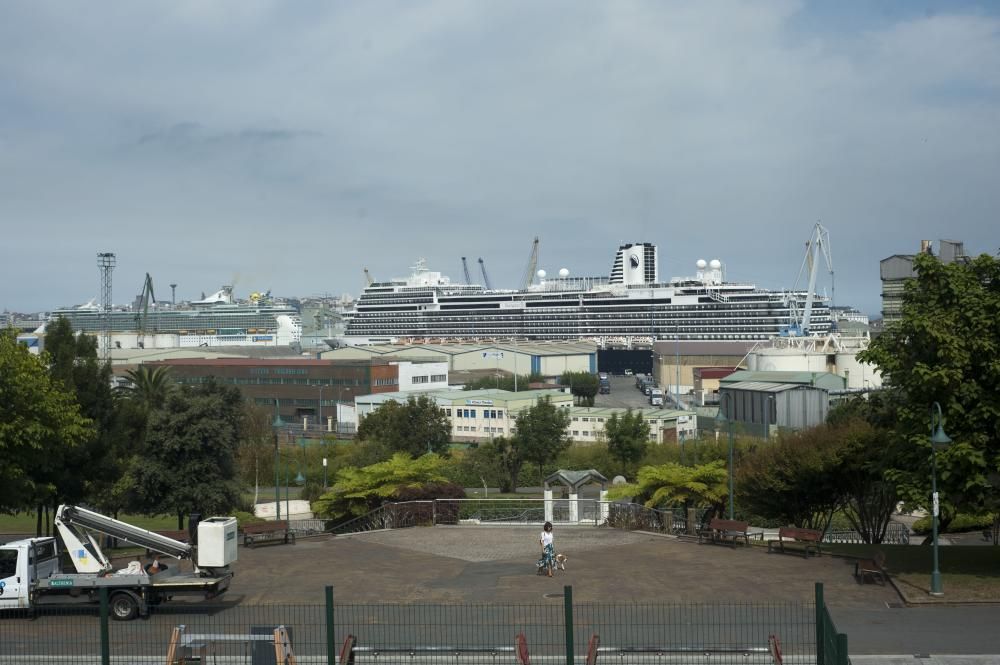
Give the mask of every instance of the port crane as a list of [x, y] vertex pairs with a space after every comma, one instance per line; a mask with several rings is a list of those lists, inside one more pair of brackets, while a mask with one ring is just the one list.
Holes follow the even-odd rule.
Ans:
[[472, 282], [467, 263], [466, 257], [462, 255], [461, 259], [464, 276], [466, 284], [471, 284]]
[[828, 230], [818, 222], [814, 228], [812, 234], [806, 244], [806, 250], [796, 283], [796, 288], [804, 273], [808, 270], [808, 283], [805, 304], [800, 313], [794, 292], [788, 300], [791, 320], [788, 332], [789, 336], [805, 336], [810, 335], [812, 311], [815, 299], [815, 291], [818, 268], [821, 256], [825, 261], [831, 280], [831, 292], [833, 293], [834, 270]]
[[485, 266], [484, 260], [480, 257], [478, 260], [484, 281], [484, 285], [487, 290], [492, 290], [492, 288]]
[[367, 267], [364, 267], [363, 271], [366, 283], [366, 286], [370, 286], [374, 283], [374, 279], [371, 275]]
[[137, 347], [144, 348], [145, 337], [147, 332], [149, 306], [152, 301], [155, 305], [155, 298], [152, 279], [150, 274], [146, 273], [142, 290], [137, 299], [136, 314], [135, 313], [137, 336]]
[[526, 270], [522, 278], [520, 286], [521, 290], [527, 290], [531, 284], [535, 276], [535, 272], [537, 267], [538, 253], [539, 238], [536, 236], [533, 241], [528, 263]]

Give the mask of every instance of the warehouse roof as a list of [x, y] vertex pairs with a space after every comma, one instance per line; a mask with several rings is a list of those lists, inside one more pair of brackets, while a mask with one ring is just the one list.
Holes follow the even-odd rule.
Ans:
[[783, 383], [814, 386], [826, 388], [845, 388], [846, 380], [838, 375], [827, 372], [787, 371], [753, 371], [741, 370], [719, 380], [723, 388], [729, 388], [732, 384], [742, 382], [756, 382]]
[[756, 381], [742, 381], [744, 382], [728, 383], [724, 386], [728, 390], [744, 390], [758, 392], [783, 392], [788, 390], [799, 389], [805, 387], [803, 384], [791, 383], [779, 383]]

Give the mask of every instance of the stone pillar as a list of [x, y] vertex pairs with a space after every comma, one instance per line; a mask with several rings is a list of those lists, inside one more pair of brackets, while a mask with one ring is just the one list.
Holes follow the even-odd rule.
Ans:
[[327, 431], [332, 433], [333, 429], [333, 417], [327, 417]]
[[602, 524], [607, 521], [609, 515], [608, 492], [606, 489], [601, 489], [599, 496], [600, 506], [599, 511], [600, 523]]
[[303, 431], [305, 432], [308, 428], [308, 417], [303, 416]]
[[549, 522], [553, 521], [553, 491], [549, 488], [544, 488], [544, 519]]
[[578, 493], [574, 492], [569, 493], [569, 521], [576, 524], [579, 520], [579, 506]]
[[688, 535], [697, 535], [697, 526], [696, 522], [697, 518], [697, 510], [694, 508], [687, 508], [687, 528], [686, 530]]

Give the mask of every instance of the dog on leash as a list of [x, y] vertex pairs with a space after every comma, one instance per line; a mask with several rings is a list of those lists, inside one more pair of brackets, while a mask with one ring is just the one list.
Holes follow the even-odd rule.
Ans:
[[555, 556], [556, 567], [561, 570], [566, 570], [565, 564], [568, 559], [568, 556], [560, 553]]

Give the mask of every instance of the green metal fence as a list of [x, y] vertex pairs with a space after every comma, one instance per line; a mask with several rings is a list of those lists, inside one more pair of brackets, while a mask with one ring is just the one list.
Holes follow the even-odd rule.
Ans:
[[817, 583], [815, 589], [816, 600], [815, 604], [816, 612], [815, 624], [816, 628], [816, 665], [850, 665], [850, 659], [848, 653], [848, 640], [847, 635], [837, 631], [828, 608], [825, 604], [823, 587], [822, 583]]
[[127, 622], [110, 621], [106, 607], [49, 610], [34, 617], [23, 614], [0, 618], [0, 663], [67, 663], [91, 665], [166, 663], [172, 639], [175, 643], [175, 659], [185, 654], [204, 658], [185, 662], [267, 665], [274, 664], [274, 628], [285, 627], [297, 663], [341, 663], [341, 650], [350, 635], [355, 639], [349, 660], [357, 665], [486, 665], [519, 663], [526, 653], [529, 662], [551, 664], [613, 663], [617, 665], [673, 664], [746, 665], [775, 663], [768, 641], [780, 641], [784, 664], [848, 665], [846, 636], [837, 633], [823, 600], [821, 585], [817, 585], [816, 603], [574, 603], [571, 587], [547, 595], [544, 601], [521, 604], [491, 603], [457, 605], [388, 603], [366, 604], [339, 601], [328, 586], [323, 604], [265, 605], [184, 603], [156, 606], [148, 618]]

